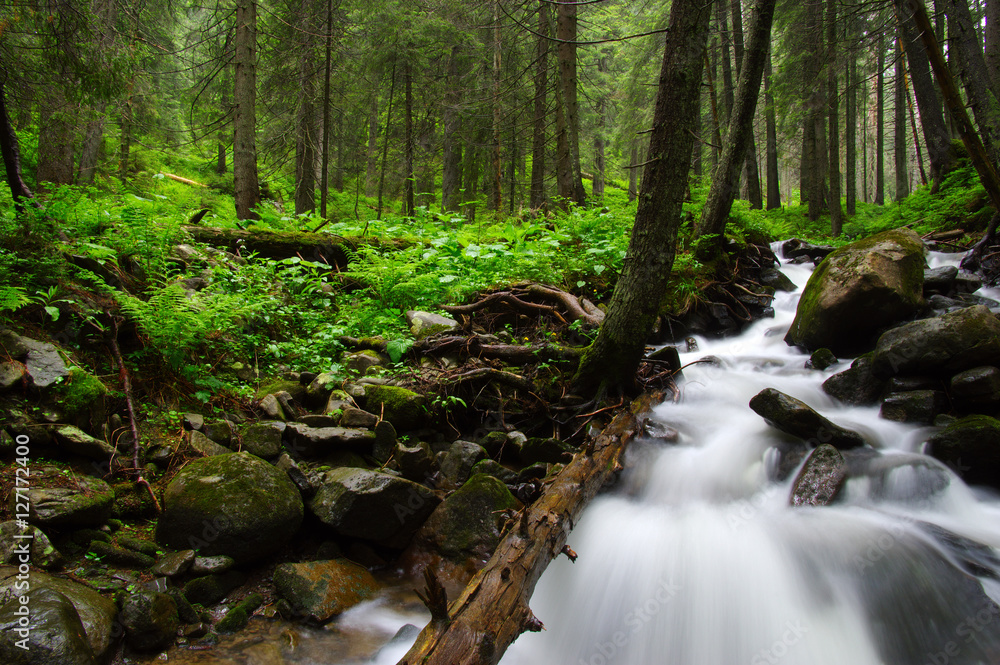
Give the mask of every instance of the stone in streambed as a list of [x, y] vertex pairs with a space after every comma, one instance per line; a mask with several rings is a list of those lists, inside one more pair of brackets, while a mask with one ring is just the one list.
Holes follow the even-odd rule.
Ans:
[[[114, 492], [108, 484], [98, 478], [77, 474], [70, 476], [63, 473], [65, 469], [52, 465], [39, 464], [32, 467], [31, 488], [21, 496], [26, 497], [29, 504], [28, 522], [43, 527], [95, 527], [103, 525], [111, 515], [114, 498]], [[11, 509], [16, 499], [12, 491], [11, 496]]]
[[[86, 637], [86, 633], [80, 617], [71, 601], [65, 596], [55, 591], [43, 588], [31, 590], [30, 604], [22, 606], [17, 597], [13, 597], [0, 608], [0, 657], [6, 665], [97, 665], [97, 659]], [[26, 616], [17, 614], [22, 607], [27, 607], [30, 611]]]
[[973, 415], [959, 419], [930, 437], [927, 442], [930, 454], [950, 467], [969, 484], [986, 484], [1000, 489], [1000, 420], [985, 415]]
[[948, 406], [948, 400], [944, 392], [935, 390], [915, 390], [911, 391], [891, 393], [885, 396], [880, 411], [880, 416], [885, 419], [900, 422], [907, 422], [932, 425], [936, 416], [947, 410]]
[[173, 598], [165, 593], [141, 591], [128, 597], [122, 608], [120, 618], [125, 630], [126, 643], [133, 649], [144, 652], [160, 651], [173, 643], [179, 623], [177, 606]]
[[274, 569], [273, 579], [278, 595], [287, 600], [296, 614], [307, 616], [322, 623], [373, 596], [378, 590], [378, 584], [366, 569], [350, 561], [341, 559], [336, 560], [281, 564]]
[[858, 433], [836, 425], [818, 413], [802, 401], [774, 389], [767, 388], [753, 397], [750, 402], [751, 409], [766, 420], [768, 424], [783, 432], [802, 439], [814, 445], [828, 443], [839, 450], [865, 445], [865, 439]]
[[958, 408], [965, 410], [969, 410], [976, 407], [996, 407], [1000, 402], [1000, 369], [992, 366], [983, 366], [961, 372], [952, 377], [950, 382], [951, 394]]
[[823, 506], [833, 501], [846, 479], [847, 473], [847, 465], [841, 453], [831, 445], [823, 444], [813, 450], [792, 485], [790, 503], [794, 506]]

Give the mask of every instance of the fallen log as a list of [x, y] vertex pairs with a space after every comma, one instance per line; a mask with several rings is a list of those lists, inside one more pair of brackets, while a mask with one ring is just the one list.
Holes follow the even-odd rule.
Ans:
[[620, 460], [628, 444], [641, 427], [642, 414], [658, 402], [662, 395], [646, 395], [633, 403], [631, 410], [620, 413], [596, 439], [592, 439], [550, 483], [540, 498], [523, 510], [507, 527], [504, 538], [485, 567], [473, 577], [460, 596], [443, 611], [441, 591], [433, 582], [432, 575], [427, 575], [428, 591], [423, 596], [432, 599], [432, 618], [398, 665], [496, 665], [509, 646], [522, 632], [542, 630], [542, 622], [534, 616], [528, 604], [537, 582], [550, 561], [564, 551], [572, 558], [576, 554], [566, 548], [567, 536], [585, 507], [616, 470], [621, 469]]
[[207, 188], [208, 185], [201, 183], [170, 173], [163, 172], [163, 175], [168, 178], [181, 183], [189, 185], [198, 187]]

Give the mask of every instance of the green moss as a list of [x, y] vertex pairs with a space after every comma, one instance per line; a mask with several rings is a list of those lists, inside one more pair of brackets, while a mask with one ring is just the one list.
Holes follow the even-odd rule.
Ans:
[[56, 392], [59, 404], [70, 414], [75, 414], [85, 411], [91, 410], [95, 402], [104, 398], [109, 392], [107, 388], [101, 381], [91, 374], [80, 368], [74, 367], [69, 370], [69, 375], [64, 382], [59, 385]]
[[378, 385], [374, 386], [366, 386], [365, 404], [368, 411], [377, 414], [382, 414], [384, 419], [392, 423], [397, 430], [402, 431], [417, 429], [426, 423], [429, 415], [427, 400], [424, 396], [402, 387]]
[[256, 396], [259, 400], [267, 395], [283, 391], [288, 392], [292, 397], [299, 401], [305, 394], [306, 388], [296, 381], [290, 381], [282, 379], [276, 379], [267, 383], [263, 384], [257, 392]]

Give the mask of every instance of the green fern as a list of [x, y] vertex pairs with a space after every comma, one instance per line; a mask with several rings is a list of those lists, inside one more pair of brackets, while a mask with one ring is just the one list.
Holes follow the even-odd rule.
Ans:
[[0, 313], [10, 311], [14, 311], [30, 303], [31, 299], [27, 296], [24, 288], [15, 286], [0, 286]]

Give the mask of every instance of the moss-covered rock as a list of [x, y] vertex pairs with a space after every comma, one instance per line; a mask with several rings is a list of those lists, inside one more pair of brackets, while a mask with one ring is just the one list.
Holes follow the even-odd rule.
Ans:
[[879, 332], [914, 315], [923, 303], [922, 292], [924, 260], [924, 249], [921, 239], [910, 230], [898, 229], [881, 233], [845, 246], [831, 253], [810, 276], [798, 305], [795, 318], [785, 338], [786, 342], [813, 350], [825, 347], [839, 355], [849, 355], [865, 348]]
[[286, 426], [284, 422], [276, 421], [255, 423], [242, 432], [242, 449], [262, 459], [273, 459], [282, 453], [282, 439]]
[[125, 630], [126, 643], [135, 650], [146, 652], [161, 650], [173, 643], [179, 623], [177, 607], [173, 598], [168, 594], [149, 591], [141, 591], [130, 596], [123, 605], [120, 618]]
[[106, 542], [92, 540], [89, 546], [89, 551], [99, 557], [102, 562], [118, 567], [140, 569], [149, 569], [155, 562], [154, 557], [138, 552], [118, 547]]
[[828, 443], [839, 450], [863, 446], [865, 442], [864, 438], [858, 433], [836, 425], [818, 413], [802, 401], [774, 389], [768, 388], [755, 395], [750, 401], [750, 408], [778, 430], [805, 440], [812, 446]]
[[558, 439], [552, 438], [531, 437], [526, 440], [519, 451], [520, 460], [526, 465], [532, 465], [538, 463], [556, 463], [569, 461], [576, 451], [574, 447]]
[[301, 496], [287, 475], [259, 458], [245, 452], [209, 457], [192, 462], [179, 472], [164, 491], [163, 512], [157, 524], [156, 541], [176, 549], [195, 549], [204, 555], [224, 554], [242, 562], [264, 558], [276, 552], [296, 533], [302, 521], [304, 511]]
[[342, 559], [336, 560], [281, 564], [275, 568], [273, 579], [278, 594], [289, 602], [295, 613], [307, 616], [317, 621], [324, 622], [374, 595], [379, 587], [372, 575], [364, 568], [352, 562]]
[[232, 591], [244, 583], [246, 579], [245, 575], [237, 571], [227, 571], [226, 573], [195, 578], [187, 582], [183, 588], [183, 594], [189, 603], [208, 607], [221, 601]]
[[[110, 486], [101, 479], [72, 472], [68, 468], [51, 465], [38, 464], [32, 467], [32, 481], [30, 489], [21, 495], [27, 498], [29, 505], [28, 521], [42, 527], [80, 527], [101, 526], [111, 515], [114, 493]], [[12, 491], [10, 499], [13, 508], [18, 497]]]
[[[74, 606], [67, 597], [55, 591], [44, 589], [32, 589], [29, 605], [22, 605], [16, 600], [0, 606], [0, 657], [6, 665], [97, 665], [98, 661], [88, 641], [80, 618]], [[30, 609], [28, 615], [19, 615], [18, 611], [23, 607]], [[19, 635], [15, 630], [19, 628], [26, 631]]]
[[32, 565], [47, 569], [60, 567], [63, 557], [51, 542], [45, 533], [36, 527], [29, 525], [19, 525], [15, 520], [0, 523], [0, 564], [16, 564], [20, 562], [20, 548], [26, 540], [30, 544], [29, 551]]
[[957, 420], [929, 438], [928, 445], [930, 454], [950, 467], [970, 484], [984, 484], [1000, 488], [1000, 420], [984, 415], [971, 415]]
[[64, 412], [76, 422], [89, 422], [95, 425], [104, 422], [106, 410], [105, 399], [108, 393], [108, 389], [97, 377], [78, 367], [71, 367], [65, 380], [54, 387], [52, 393], [53, 400]]
[[872, 362], [873, 352], [858, 357], [852, 363], [849, 369], [830, 376], [822, 385], [824, 392], [847, 404], [858, 406], [869, 406], [877, 403], [885, 387], [885, 381], [874, 375]]
[[249, 621], [250, 616], [263, 604], [264, 600], [263, 596], [258, 593], [251, 593], [236, 605], [229, 609], [224, 616], [215, 626], [216, 632], [225, 634], [237, 632], [245, 628]]
[[429, 423], [429, 413], [428, 401], [424, 396], [402, 387], [382, 385], [370, 385], [365, 388], [364, 406], [366, 410], [375, 414], [381, 414], [383, 418], [393, 424], [397, 431], [403, 432], [418, 429]]
[[156, 516], [156, 507], [147, 487], [142, 484], [129, 481], [113, 484], [114, 500], [111, 514], [118, 518], [129, 519], [139, 519]]

